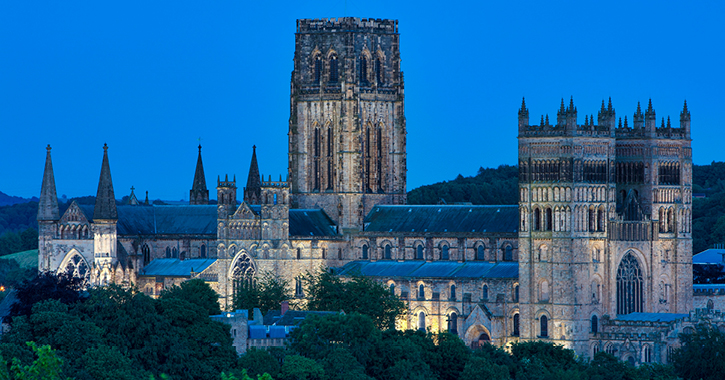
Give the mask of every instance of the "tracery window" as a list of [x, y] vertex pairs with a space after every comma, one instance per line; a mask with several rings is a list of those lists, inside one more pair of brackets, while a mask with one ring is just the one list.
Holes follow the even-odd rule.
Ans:
[[251, 289], [256, 285], [254, 278], [256, 273], [256, 269], [250, 257], [245, 253], [243, 253], [236, 262], [231, 274], [233, 286], [234, 296], [236, 299], [240, 293]]
[[62, 271], [74, 277], [86, 279], [89, 277], [90, 273], [88, 266], [86, 262], [78, 252], [74, 252], [72, 256], [68, 261]]
[[363, 85], [368, 85], [368, 76], [367, 78], [368, 64], [367, 57], [363, 55], [360, 59], [360, 84]]
[[636, 312], [643, 312], [644, 307], [643, 280], [643, 275], [637, 260], [630, 251], [624, 257], [619, 265], [617, 273], [617, 314], [621, 315]]
[[314, 63], [314, 82], [318, 84], [319, 84], [321, 79], [322, 63], [321, 57], [318, 54], [315, 58]]
[[377, 81], [378, 85], [384, 84], [383, 83], [384, 76], [382, 60], [381, 58], [377, 58], [375, 64], [376, 73]]
[[593, 334], [597, 334], [598, 332], [598, 317], [595, 315], [594, 314], [591, 318], [591, 333]]

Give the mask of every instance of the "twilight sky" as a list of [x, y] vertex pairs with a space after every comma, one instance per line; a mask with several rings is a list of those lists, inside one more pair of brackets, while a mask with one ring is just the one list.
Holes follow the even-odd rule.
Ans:
[[51, 143], [58, 195], [95, 195], [104, 146], [107, 142], [116, 198], [127, 195], [133, 185], [140, 199], [148, 189], [151, 199], [188, 200], [200, 138], [210, 198], [216, 198], [216, 175], [236, 174], [240, 189], [245, 183], [253, 145], [257, 144], [260, 172], [277, 178], [287, 172], [287, 143], [290, 79], [293, 64], [295, 20], [299, 18], [366, 17], [398, 19], [406, 95], [408, 188], [475, 174], [478, 168], [517, 163], [517, 111], [525, 95], [533, 124], [537, 124], [542, 113], [554, 118], [561, 99], [573, 96], [581, 124], [585, 114], [596, 114], [602, 100], [611, 96], [618, 117], [632, 117], [638, 103], [651, 98], [658, 118], [671, 116], [676, 127], [685, 98], [691, 111], [694, 163], [703, 164], [723, 160], [721, 118], [725, 117], [725, 21], [725, 2], [639, 1], [474, 1], [461, 3], [437, 1], [298, 1], [7, 1], [0, 3], [0, 128], [3, 146], [0, 150], [0, 192], [26, 197], [39, 195], [46, 145]]

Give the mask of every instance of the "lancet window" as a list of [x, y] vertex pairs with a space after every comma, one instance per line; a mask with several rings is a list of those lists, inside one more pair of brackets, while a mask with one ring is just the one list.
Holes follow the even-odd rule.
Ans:
[[644, 306], [644, 296], [643, 291], [644, 287], [644, 283], [642, 271], [636, 258], [631, 252], [628, 252], [621, 261], [618, 268], [616, 282], [617, 280], [617, 314], [623, 315], [635, 312], [643, 312]]

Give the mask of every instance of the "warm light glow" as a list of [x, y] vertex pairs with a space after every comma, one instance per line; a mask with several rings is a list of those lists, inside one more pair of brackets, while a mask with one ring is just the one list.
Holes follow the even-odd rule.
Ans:
[[0, 285], [0, 292], [4, 292], [5, 291], [5, 287], [2, 285]]

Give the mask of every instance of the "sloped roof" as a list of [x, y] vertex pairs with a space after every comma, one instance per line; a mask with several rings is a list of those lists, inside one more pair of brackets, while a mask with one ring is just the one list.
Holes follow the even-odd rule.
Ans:
[[190, 259], [184, 260], [163, 258], [153, 260], [142, 270], [141, 275], [144, 276], [156, 276], [179, 277], [189, 277], [192, 271], [198, 273], [203, 271], [216, 261], [216, 259]]
[[693, 264], [725, 264], [725, 249], [708, 249], [704, 251], [693, 256]]
[[335, 224], [322, 209], [291, 209], [289, 212], [289, 235], [301, 237], [320, 236], [336, 236]]
[[434, 262], [414, 261], [399, 262], [387, 260], [373, 261], [353, 261], [342, 267], [337, 273], [342, 276], [349, 276], [360, 275], [374, 277], [394, 277], [441, 278], [518, 278], [518, 262], [502, 262], [498, 263], [482, 262], [465, 262], [461, 263], [449, 261], [438, 261]]
[[[166, 234], [198, 234], [217, 235], [217, 207], [213, 205], [169, 205], [135, 206], [126, 205], [117, 207], [118, 213], [117, 229], [118, 235], [143, 235]], [[80, 205], [86, 216], [93, 215], [93, 206], [87, 205]]]
[[295, 326], [305, 319], [312, 315], [324, 316], [329, 315], [339, 314], [339, 312], [329, 311], [310, 311], [288, 310], [285, 314], [280, 316], [281, 312], [280, 310], [270, 310], [264, 317], [263, 322], [265, 326]]
[[468, 232], [516, 233], [519, 221], [518, 206], [512, 205], [491, 206], [457, 205], [395, 205], [391, 206], [375, 206], [365, 218], [365, 231], [380, 232], [455, 232], [459, 233]]

